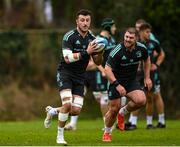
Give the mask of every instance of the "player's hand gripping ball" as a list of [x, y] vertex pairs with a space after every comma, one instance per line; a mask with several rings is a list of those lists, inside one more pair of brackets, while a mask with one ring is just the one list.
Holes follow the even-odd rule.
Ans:
[[107, 45], [108, 43], [106, 39], [102, 37], [96, 37], [96, 39], [95, 39], [91, 42], [92, 44], [96, 43], [97, 45], [95, 49], [94, 53], [98, 53], [103, 51]]
[[96, 39], [95, 39], [90, 43], [94, 43], [92, 44], [96, 43], [97, 45], [92, 55], [93, 60], [96, 65], [98, 65], [102, 64], [103, 59], [103, 55], [105, 47], [108, 45], [108, 42], [105, 38], [101, 37], [96, 37]]

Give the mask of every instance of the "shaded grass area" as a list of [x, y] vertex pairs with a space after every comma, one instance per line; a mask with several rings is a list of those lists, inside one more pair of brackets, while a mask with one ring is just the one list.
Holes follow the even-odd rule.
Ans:
[[[146, 130], [145, 128], [146, 126], [145, 121], [139, 121], [138, 125], [138, 129], [134, 131], [127, 131], [121, 132], [118, 130], [114, 130], [112, 136], [113, 141], [109, 143], [105, 143], [101, 141], [103, 132], [102, 129], [103, 125], [101, 119], [91, 120], [93, 119], [87, 120], [82, 120], [80, 119], [78, 123], [77, 130], [75, 131], [69, 131], [65, 132], [65, 138], [69, 146], [132, 146], [136, 145], [141, 146], [146, 145], [159, 146], [163, 145], [170, 146], [175, 146], [180, 145], [180, 125], [178, 120], [167, 120], [167, 129], [160, 129]], [[28, 122], [0, 122], [0, 145], [7, 146], [17, 145], [26, 146], [32, 146], [30, 145], [37, 146], [56, 146], [59, 144], [56, 144], [57, 120], [54, 119], [52, 125], [50, 129], [45, 129], [43, 126], [43, 120], [32, 121]]]

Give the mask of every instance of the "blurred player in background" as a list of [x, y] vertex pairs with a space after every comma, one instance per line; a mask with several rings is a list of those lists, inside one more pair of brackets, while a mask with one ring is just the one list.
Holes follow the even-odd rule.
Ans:
[[107, 40], [107, 45], [104, 51], [103, 57], [103, 61], [102, 65], [100, 65], [99, 64], [98, 69], [95, 74], [95, 79], [96, 77], [95, 83], [95, 87], [93, 91], [93, 94], [96, 100], [99, 102], [101, 111], [103, 118], [103, 123], [104, 121], [104, 117], [108, 109], [108, 96], [107, 92], [108, 84], [108, 79], [107, 81], [104, 67], [105, 69], [105, 64], [109, 55], [110, 51], [116, 46], [116, 42], [113, 36], [114, 35], [115, 35], [116, 30], [116, 26], [114, 20], [111, 18], [104, 18], [101, 24], [102, 30], [98, 36], [99, 37], [101, 37]]
[[[156, 127], [159, 128], [165, 128], [165, 120], [164, 107], [164, 103], [161, 95], [160, 88], [159, 70], [158, 69], [162, 62], [163, 62], [165, 55], [165, 54], [162, 48], [161, 49], [160, 53], [159, 53], [155, 50], [151, 53], [153, 57], [151, 58], [153, 63], [152, 66], [151, 71], [154, 70], [154, 74], [151, 77], [153, 81], [153, 92], [154, 93], [148, 96], [152, 98], [149, 98], [147, 102], [146, 109], [147, 129], [155, 128], [154, 127], [152, 122], [153, 114], [153, 101], [155, 101], [156, 107], [158, 114], [158, 123]], [[152, 48], [159, 48], [160, 44], [159, 42], [151, 32], [145, 36], [145, 39], [144, 39], [143, 34], [145, 34], [146, 31], [145, 30], [141, 31], [141, 40], [147, 40], [143, 42], [150, 42], [147, 48], [150, 50], [152, 50]], [[137, 128], [137, 122], [139, 110], [132, 112], [130, 116], [129, 121], [126, 125], [125, 129], [128, 130], [133, 130]], [[141, 26], [142, 25], [147, 23], [142, 19], [138, 19], [135, 25], [138, 32]], [[140, 69], [140, 72], [139, 70], [137, 79], [142, 79], [143, 74]], [[150, 30], [152, 29], [150, 28], [149, 28]], [[147, 44], [149, 43], [145, 43]], [[151, 45], [151, 49], [150, 47]]]

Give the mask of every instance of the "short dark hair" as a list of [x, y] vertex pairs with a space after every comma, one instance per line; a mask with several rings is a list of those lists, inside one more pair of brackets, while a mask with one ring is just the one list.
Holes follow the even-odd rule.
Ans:
[[112, 31], [110, 31], [113, 24], [115, 24], [114, 20], [111, 18], [104, 18], [102, 21], [101, 26], [103, 29], [108, 31], [110, 32]]
[[147, 22], [143, 19], [139, 19], [135, 22], [139, 24], [143, 24]]
[[77, 19], [79, 15], [84, 15], [85, 16], [90, 15], [91, 17], [92, 14], [90, 10], [84, 9], [79, 10], [76, 14], [76, 17]]
[[149, 23], [145, 23], [143, 24], [139, 27], [139, 31], [143, 31], [147, 29], [150, 29], [151, 31], [152, 27]]
[[126, 29], [125, 32], [125, 33], [128, 32], [131, 34], [135, 34], [135, 36], [138, 36], [138, 32], [135, 27], [130, 27]]

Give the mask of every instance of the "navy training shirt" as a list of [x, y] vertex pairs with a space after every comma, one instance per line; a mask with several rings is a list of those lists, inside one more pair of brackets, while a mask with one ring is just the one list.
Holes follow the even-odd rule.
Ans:
[[162, 48], [160, 47], [160, 43], [159, 45], [156, 41], [152, 40], [150, 40], [146, 42], [140, 42], [143, 43], [145, 45], [148, 51], [148, 53], [150, 57], [151, 63], [154, 63], [153, 58], [154, 60], [154, 55], [153, 54], [155, 50], [158, 54], [161, 52]]
[[[84, 38], [83, 38], [77, 30], [77, 28], [66, 33], [63, 38], [62, 45], [62, 50], [67, 49], [65, 50], [70, 50], [73, 52], [71, 53], [76, 53], [85, 51], [87, 49], [89, 42], [90, 42], [95, 39], [95, 37], [89, 30], [87, 34]], [[64, 59], [63, 54], [62, 55], [61, 60], [58, 69], [64, 69], [69, 72], [78, 75], [84, 73], [88, 64], [90, 57], [89, 55], [88, 58], [84, 59], [81, 59], [78, 61], [67, 64]]]
[[146, 47], [141, 43], [137, 42], [134, 49], [130, 52], [124, 45], [123, 43], [118, 44], [111, 52], [109, 56], [106, 64], [112, 68], [112, 72], [113, 72], [117, 80], [122, 83], [126, 83], [125, 84], [136, 79], [136, 76], [139, 63], [143, 60], [145, 61], [148, 57], [148, 52]]

